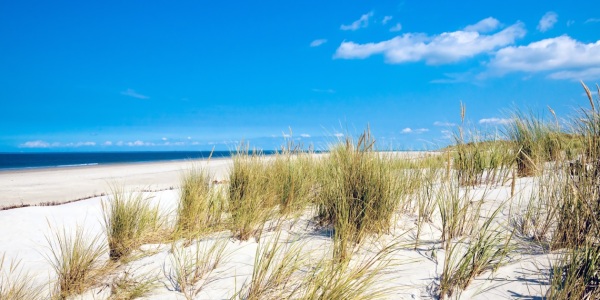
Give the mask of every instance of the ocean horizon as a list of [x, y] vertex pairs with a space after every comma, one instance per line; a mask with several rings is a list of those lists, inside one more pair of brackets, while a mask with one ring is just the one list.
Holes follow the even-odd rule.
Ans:
[[[136, 151], [124, 151], [122, 152], [40, 152], [0, 153], [0, 170], [17, 170], [47, 168], [73, 167], [128, 163], [135, 163], [190, 160], [205, 159], [211, 158], [213, 159], [228, 158], [237, 152], [227, 151]], [[267, 155], [273, 154], [277, 151], [271, 150], [260, 151]]]

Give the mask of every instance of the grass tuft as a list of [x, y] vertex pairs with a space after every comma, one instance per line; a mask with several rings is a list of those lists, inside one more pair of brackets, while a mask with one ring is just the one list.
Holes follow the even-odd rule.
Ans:
[[22, 270], [21, 260], [16, 260], [6, 261], [5, 254], [1, 254], [0, 257], [0, 299], [7, 300], [15, 300], [28, 299], [26, 300], [42, 299], [41, 294], [42, 290], [42, 286], [36, 286], [32, 280], [29, 273]]
[[80, 294], [89, 288], [99, 283], [106, 274], [103, 261], [107, 250], [103, 240], [100, 236], [96, 236], [89, 238], [85, 236], [83, 228], [77, 227], [74, 234], [68, 234], [66, 228], [53, 233], [54, 237], [46, 237], [49, 247], [50, 253], [47, 258], [56, 275], [56, 281], [55, 296], [59, 299], [64, 299], [70, 296]]
[[149, 198], [144, 197], [142, 193], [126, 192], [119, 188], [112, 188], [112, 199], [102, 202], [102, 207], [104, 218], [104, 225], [108, 240], [109, 252], [109, 256], [111, 260], [115, 261], [127, 256], [135, 249], [144, 243], [159, 239], [163, 230], [163, 222], [157, 207], [152, 207], [149, 202]]
[[324, 159], [320, 185], [320, 191], [318, 200], [319, 218], [322, 224], [332, 224], [334, 229], [335, 256], [343, 261], [346, 257], [352, 244], [359, 242], [368, 234], [380, 234], [389, 230], [393, 215], [399, 204], [399, 190], [396, 178], [393, 173], [391, 158], [385, 154], [375, 152], [374, 147], [375, 142], [368, 129], [359, 138], [355, 144], [351, 137], [347, 137], [344, 143], [331, 149], [329, 156]]

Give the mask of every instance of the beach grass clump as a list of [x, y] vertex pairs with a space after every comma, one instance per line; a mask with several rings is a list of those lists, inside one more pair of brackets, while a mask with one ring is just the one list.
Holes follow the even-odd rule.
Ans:
[[485, 151], [482, 146], [482, 142], [475, 142], [467, 144], [460, 142], [456, 146], [456, 151], [454, 161], [454, 166], [457, 171], [456, 172], [460, 185], [477, 185], [483, 181], [484, 172], [486, 168], [485, 157]]
[[464, 235], [470, 235], [477, 227], [484, 198], [487, 193], [487, 189], [476, 193], [470, 187], [461, 188], [457, 181], [445, 181], [440, 184], [435, 195], [438, 212], [441, 221], [442, 241], [445, 242]]
[[511, 222], [519, 235], [523, 238], [545, 245], [549, 244], [552, 234], [556, 228], [559, 213], [559, 209], [570, 191], [565, 183], [568, 178], [567, 174], [564, 174], [564, 168], [547, 171], [543, 174], [535, 178], [533, 184], [534, 188], [529, 196], [524, 210], [518, 212], [512, 218]]
[[494, 211], [492, 215], [480, 226], [477, 229], [472, 236], [463, 238], [456, 242], [446, 241], [446, 249], [443, 269], [440, 277], [439, 288], [439, 298], [442, 299], [453, 296], [458, 290], [464, 290], [472, 281], [477, 276], [487, 271], [493, 271], [500, 267], [507, 258], [507, 255], [513, 248], [511, 241], [513, 234], [507, 234], [503, 227], [493, 222], [501, 207]]
[[598, 99], [595, 101], [586, 85], [581, 82], [590, 102], [591, 109], [582, 109], [579, 115], [574, 120], [576, 135], [580, 137], [583, 145], [583, 152], [577, 161], [568, 165], [568, 169], [564, 170], [565, 176], [562, 187], [566, 190], [557, 209], [557, 226], [553, 233], [551, 244], [551, 249], [563, 249], [562, 258], [554, 265], [547, 296], [552, 299], [600, 299], [600, 241], [598, 237], [600, 230], [600, 164], [597, 159], [600, 155], [600, 112], [598, 108], [600, 103], [600, 87], [598, 87]]
[[129, 255], [131, 252], [144, 243], [162, 239], [164, 233], [164, 222], [162, 217], [160, 216], [158, 207], [153, 207], [147, 198], [141, 193], [127, 192], [120, 188], [112, 188], [112, 199], [102, 202], [102, 207], [104, 219], [104, 227], [107, 235], [109, 250], [109, 256], [112, 261], [116, 261]]
[[302, 252], [303, 248], [303, 244], [296, 241], [281, 241], [281, 230], [278, 230], [271, 238], [261, 240], [256, 250], [252, 274], [249, 282], [245, 283], [241, 290], [235, 294], [232, 298], [252, 300], [269, 299], [290, 299], [290, 291], [298, 287], [299, 275], [300, 271], [306, 264], [306, 253]]
[[123, 273], [116, 276], [113, 279], [110, 285], [111, 289], [111, 294], [109, 299], [122, 300], [136, 299], [150, 296], [153, 290], [160, 286], [159, 280], [158, 276], [149, 273], [135, 274], [131, 269], [126, 269]]
[[383, 153], [376, 153], [374, 147], [375, 142], [368, 129], [358, 138], [356, 145], [351, 137], [347, 137], [343, 143], [333, 147], [330, 151], [329, 156], [324, 159], [320, 176], [320, 189], [318, 203], [320, 223], [325, 224], [332, 224], [334, 230], [335, 256], [344, 260], [350, 244], [360, 242], [367, 234], [380, 234], [389, 230], [394, 212], [396, 212], [399, 202], [399, 192], [396, 178], [391, 167], [391, 157]]
[[89, 288], [99, 283], [106, 274], [106, 266], [105, 262], [107, 251], [105, 240], [99, 235], [91, 237], [87, 237], [82, 227], [76, 227], [74, 234], [68, 232], [67, 228], [53, 232], [53, 237], [49, 236], [46, 237], [49, 247], [50, 253], [47, 258], [56, 276], [55, 297], [59, 299], [65, 299], [70, 296], [80, 294]]
[[558, 207], [557, 227], [552, 238], [552, 249], [565, 248], [577, 248], [597, 239], [597, 232], [600, 232], [600, 117], [600, 112], [588, 88], [583, 84], [590, 101], [591, 109], [581, 109], [582, 113], [575, 119], [576, 129], [584, 144], [584, 154], [581, 159], [569, 165], [568, 169], [564, 171], [562, 187], [565, 191]]
[[424, 224], [433, 222], [433, 216], [437, 207], [437, 201], [436, 194], [440, 186], [440, 178], [443, 178], [443, 169], [432, 168], [427, 170], [424, 172], [414, 172], [415, 174], [422, 175], [417, 178], [412, 179], [420, 182], [421, 189], [420, 187], [415, 194], [408, 194], [416, 196], [416, 206], [417, 220], [416, 220], [415, 249], [418, 247], [422, 229]]
[[546, 122], [543, 118], [532, 113], [527, 114], [517, 111], [513, 113], [512, 121], [506, 125], [505, 130], [509, 140], [513, 142], [514, 146], [513, 150], [516, 154], [516, 159], [517, 175], [523, 177], [542, 174], [545, 162], [558, 160], [564, 147], [563, 139], [561, 138], [564, 134], [560, 132], [558, 124]]
[[224, 262], [228, 254], [226, 251], [229, 241], [227, 238], [217, 237], [211, 240], [205, 239], [198, 239], [190, 247], [183, 247], [175, 243], [172, 244], [170, 257], [171, 267], [168, 271], [165, 269], [165, 276], [168, 280], [173, 290], [177, 291], [183, 294], [186, 299], [192, 299], [203, 290], [204, 285], [208, 283], [211, 273]]
[[558, 299], [562, 300], [573, 299], [596, 299], [600, 298], [600, 244], [590, 243], [564, 253], [557, 263], [552, 269], [552, 275], [550, 281], [550, 287], [546, 295], [550, 299]]
[[[399, 244], [394, 243], [356, 260], [349, 260], [341, 262], [334, 258], [329, 258], [325, 257], [320, 260], [306, 272], [300, 282], [300, 287], [295, 289], [288, 295], [288, 299], [305, 299], [309, 300], [330, 299], [388, 299], [392, 298], [396, 291], [397, 287], [391, 287], [384, 284], [384, 276], [399, 264], [390, 259]], [[359, 255], [350, 255], [354, 257]]]
[[273, 214], [276, 204], [273, 195], [268, 193], [269, 189], [269, 175], [267, 166], [264, 155], [256, 150], [251, 153], [243, 150], [241, 146], [233, 157], [233, 166], [230, 172], [229, 178], [228, 197], [228, 203], [230, 227], [235, 237], [241, 240], [246, 240], [253, 236], [258, 237], [262, 226]]
[[194, 168], [183, 175], [182, 179], [181, 190], [177, 210], [177, 216], [175, 228], [175, 236], [194, 237], [200, 234], [204, 234], [216, 229], [222, 224], [222, 216], [226, 207], [226, 203], [222, 191], [216, 188], [211, 186], [211, 178], [209, 174], [203, 170], [198, 168]]
[[10, 261], [6, 261], [6, 254], [0, 254], [0, 299], [12, 300], [31, 299], [33, 300], [38, 299], [42, 299], [41, 295], [43, 290], [42, 286], [37, 286], [32, 279], [30, 273], [23, 270], [20, 260], [14, 259]]
[[[461, 124], [458, 128], [458, 132], [453, 135], [455, 145], [446, 150], [446, 151], [455, 153], [452, 161], [452, 165], [456, 171], [456, 176], [461, 186], [469, 185], [474, 186], [486, 182], [502, 182], [510, 173], [515, 160], [514, 151], [510, 151], [506, 142], [499, 139], [496, 135], [491, 137], [474, 128], [470, 129], [466, 126], [465, 121], [466, 107], [461, 103]], [[448, 160], [448, 173], [450, 173], [450, 160]]]
[[270, 158], [270, 162], [267, 166], [267, 171], [269, 175], [268, 182], [268, 190], [264, 193], [272, 196], [280, 214], [286, 216], [300, 212], [311, 203], [316, 183], [316, 171], [317, 167], [315, 161], [313, 151], [303, 151], [301, 145], [295, 145], [291, 140], [283, 148]]

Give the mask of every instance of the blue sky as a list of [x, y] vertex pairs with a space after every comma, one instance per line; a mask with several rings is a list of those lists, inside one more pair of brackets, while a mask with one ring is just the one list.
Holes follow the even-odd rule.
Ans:
[[469, 122], [486, 129], [502, 126], [508, 109], [516, 107], [544, 111], [549, 104], [559, 115], [566, 116], [579, 106], [588, 104], [578, 80], [592, 85], [600, 81], [600, 14], [595, 1], [377, 1], [79, 1], [23, 1], [0, 1], [0, 151], [126, 151], [231, 149], [242, 139], [262, 149], [275, 149], [289, 133], [304, 144], [314, 143], [318, 149], [342, 134], [356, 134], [369, 124], [381, 147], [400, 149], [435, 148], [449, 143], [448, 134], [459, 121], [459, 102], [465, 103]]

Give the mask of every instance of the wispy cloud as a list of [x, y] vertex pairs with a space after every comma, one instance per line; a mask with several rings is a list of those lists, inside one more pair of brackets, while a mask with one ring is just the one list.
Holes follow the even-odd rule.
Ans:
[[121, 94], [127, 96], [139, 99], [149, 99], [149, 97], [145, 95], [139, 93], [132, 89], [128, 89], [126, 90], [121, 92]]
[[550, 11], [545, 14], [540, 20], [537, 27], [537, 30], [541, 32], [545, 32], [553, 28], [555, 24], [558, 20], [558, 15], [554, 12]]
[[28, 141], [19, 145], [19, 148], [74, 148], [83, 147], [96, 146], [96, 142], [85, 141], [81, 142], [73, 142], [63, 143], [55, 142], [51, 143], [41, 140], [36, 140], [34, 141]]
[[111, 141], [106, 141], [102, 144], [105, 146], [112, 146], [113, 144], [113, 142]]
[[24, 143], [19, 145], [20, 148], [49, 148], [51, 145], [47, 142], [40, 140], [36, 140], [34, 141], [28, 141]]
[[428, 64], [436, 65], [455, 62], [503, 47], [514, 43], [516, 39], [524, 37], [526, 32], [522, 23], [518, 22], [494, 34], [487, 35], [474, 31], [467, 31], [463, 30], [451, 32], [445, 32], [438, 35], [430, 36], [418, 33], [407, 33], [382, 42], [361, 44], [353, 42], [342, 42], [335, 53], [334, 58], [343, 59], [363, 59], [378, 54], [383, 54], [387, 63], [398, 64], [402, 63], [424, 61]]
[[301, 134], [299, 135], [303, 138], [309, 138], [312, 136], [308, 134], [303, 133], [305, 134]]
[[600, 67], [587, 68], [589, 69], [570, 71], [560, 71], [552, 73], [548, 77], [552, 79], [563, 79], [576, 81], [585, 80], [595, 80], [600, 79]]
[[503, 118], [497, 118], [493, 117], [495, 118], [484, 118], [479, 120], [479, 124], [496, 125], [503, 125], [511, 123], [512, 121], [511, 119]]
[[512, 46], [504, 48], [498, 51], [488, 65], [490, 68], [490, 72], [500, 75], [512, 72], [555, 72], [548, 76], [554, 79], [569, 79], [580, 80], [576, 76], [585, 75], [592, 75], [597, 72], [596, 68], [600, 65], [600, 39], [594, 43], [585, 44], [566, 35], [534, 42], [524, 46]]
[[315, 39], [317, 40], [313, 40], [310, 44], [310, 47], [317, 47], [322, 45], [326, 43], [327, 41], [327, 39]]
[[393, 19], [393, 16], [384, 16], [384, 18], [382, 20], [382, 24], [386, 25], [384, 24], [386, 24]]
[[498, 29], [501, 24], [498, 20], [492, 17], [487, 18], [480, 21], [475, 24], [464, 27], [464, 31], [471, 31], [475, 32], [484, 33], [490, 32], [495, 30]]
[[586, 24], [591, 23], [596, 23], [600, 22], [600, 18], [590, 18], [585, 21]]
[[349, 25], [341, 25], [340, 28], [342, 30], [347, 30], [354, 31], [359, 29], [368, 27], [369, 22], [369, 18], [373, 16], [374, 14], [372, 11], [370, 13], [364, 14], [357, 20], [353, 22]]
[[403, 129], [402, 129], [401, 133], [406, 134], [419, 134], [424, 133], [429, 131], [429, 129], [425, 128], [423, 128], [413, 129], [408, 127]]
[[154, 146], [155, 144], [151, 142], [146, 142], [139, 140], [135, 140], [137, 141], [129, 142], [125, 143], [126, 146], [132, 147], [149, 146]]
[[402, 26], [401, 23], [397, 23], [388, 30], [391, 32], [397, 32], [402, 30]]
[[434, 126], [449, 127], [455, 126], [457, 124], [449, 122], [435, 121], [433, 124]]
[[344, 136], [344, 134], [342, 133], [335, 133], [333, 134], [334, 136], [339, 138]]

